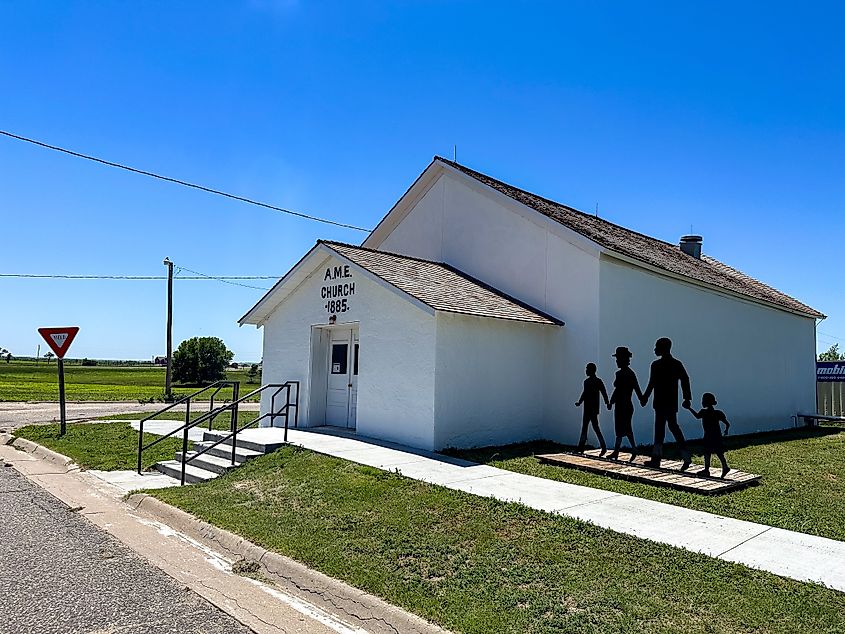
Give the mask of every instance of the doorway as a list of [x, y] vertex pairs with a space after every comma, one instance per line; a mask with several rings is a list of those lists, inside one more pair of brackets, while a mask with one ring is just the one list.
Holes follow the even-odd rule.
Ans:
[[357, 327], [343, 328], [331, 328], [328, 348], [325, 421], [326, 425], [355, 429], [356, 425], [358, 369], [359, 363], [359, 340]]

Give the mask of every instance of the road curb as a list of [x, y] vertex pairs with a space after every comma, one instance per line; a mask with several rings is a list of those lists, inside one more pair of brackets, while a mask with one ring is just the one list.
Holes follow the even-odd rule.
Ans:
[[13, 437], [11, 443], [7, 442], [3, 444], [10, 444], [16, 448], [21, 450], [64, 467], [76, 466], [72, 459], [47, 448], [32, 441], [23, 438]]
[[126, 501], [132, 508], [143, 511], [171, 527], [212, 548], [221, 550], [234, 558], [258, 563], [265, 576], [287, 592], [341, 617], [373, 634], [419, 633], [424, 634], [449, 634], [446, 630], [377, 597], [312, 569], [294, 560], [274, 552], [269, 551], [233, 533], [212, 525], [145, 493], [136, 493], [128, 496]]

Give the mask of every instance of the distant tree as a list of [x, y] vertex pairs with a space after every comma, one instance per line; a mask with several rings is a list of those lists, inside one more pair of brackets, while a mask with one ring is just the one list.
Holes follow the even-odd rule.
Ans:
[[44, 358], [47, 360], [48, 364], [55, 355], [51, 352], [48, 351], [48, 352], [44, 354]]
[[839, 348], [839, 344], [833, 344], [828, 350], [818, 355], [818, 361], [836, 361], [845, 360], [845, 353], [840, 353]]
[[12, 359], [12, 354], [8, 351], [6, 351], [5, 358], [7, 363], [11, 363], [10, 362]]
[[82, 367], [83, 366], [97, 366], [97, 360], [85, 358], [83, 358], [81, 362]]
[[223, 341], [216, 337], [195, 337], [181, 342], [173, 356], [172, 369], [174, 382], [186, 384], [201, 385], [224, 379], [226, 369], [233, 357], [233, 353], [227, 349]]
[[257, 383], [258, 373], [258, 364], [252, 364], [249, 369], [247, 373], [248, 383]]

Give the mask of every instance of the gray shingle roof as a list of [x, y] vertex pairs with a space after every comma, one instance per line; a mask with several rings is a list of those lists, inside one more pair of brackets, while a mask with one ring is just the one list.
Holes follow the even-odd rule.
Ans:
[[563, 325], [561, 321], [527, 305], [471, 277], [449, 265], [336, 242], [320, 240], [321, 244], [435, 310], [484, 317], [552, 325]]
[[621, 254], [664, 270], [816, 318], [825, 318], [822, 313], [783, 293], [708, 256], [698, 259], [683, 252], [678, 246], [625, 228], [605, 220], [512, 186], [442, 157], [435, 159], [456, 169], [490, 187], [554, 220], [611, 251]]

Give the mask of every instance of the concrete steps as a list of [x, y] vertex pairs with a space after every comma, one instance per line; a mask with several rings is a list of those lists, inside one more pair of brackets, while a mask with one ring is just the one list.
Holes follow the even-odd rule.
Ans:
[[[201, 468], [189, 463], [186, 465], [185, 474], [185, 483], [193, 483], [202, 482], [218, 477], [218, 473]], [[155, 464], [154, 468], [160, 472], [173, 478], [180, 480], [182, 467], [181, 460], [170, 460], [159, 462]]]
[[[264, 443], [253, 441], [245, 441], [239, 438], [235, 450], [235, 466], [231, 463], [232, 451], [231, 438], [211, 448], [205, 453], [198, 457], [194, 458], [185, 466], [185, 483], [204, 482], [224, 474], [249, 460], [274, 451], [285, 444], [280, 442]], [[162, 461], [153, 466], [156, 470], [180, 481], [182, 466], [182, 451], [176, 453], [174, 460]], [[204, 431], [204, 442], [194, 442], [192, 451], [187, 452], [187, 458], [191, 458], [204, 449], [209, 448], [213, 443], [226, 437], [228, 432]]]
[[[262, 443], [252, 440], [244, 440], [238, 437], [237, 444], [237, 450], [246, 449], [263, 454], [270, 453], [284, 446], [283, 442]], [[226, 437], [228, 432], [204, 431], [204, 441], [211, 441], [212, 443]], [[229, 439], [217, 446], [224, 447], [228, 446], [231, 451], [231, 440]]]
[[[264, 452], [254, 450], [241, 447], [239, 442], [236, 448], [235, 459], [236, 464], [241, 464], [250, 459], [264, 455]], [[231, 462], [231, 444], [220, 444], [208, 450], [204, 456], [209, 455], [226, 458]], [[213, 441], [195, 442], [193, 445], [196, 450], [201, 450], [210, 446]]]
[[[198, 457], [194, 458], [198, 453], [195, 451], [188, 451], [187, 456], [190, 461], [188, 464], [214, 473], [219, 475], [223, 474], [236, 467], [238, 463], [232, 466], [231, 457], [226, 458], [205, 453]], [[182, 452], [177, 452], [175, 456], [175, 461], [181, 464], [182, 458]]]

